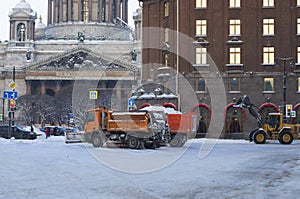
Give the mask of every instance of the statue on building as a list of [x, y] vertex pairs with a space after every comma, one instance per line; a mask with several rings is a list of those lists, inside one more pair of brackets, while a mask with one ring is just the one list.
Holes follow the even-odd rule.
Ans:
[[31, 51], [29, 50], [27, 50], [26, 54], [26, 58], [27, 60], [31, 60]]
[[82, 32], [78, 32], [78, 38], [77, 39], [81, 42], [83, 42], [85, 40], [85, 36]]
[[137, 54], [135, 50], [132, 50], [131, 53], [132, 61], [137, 61]]

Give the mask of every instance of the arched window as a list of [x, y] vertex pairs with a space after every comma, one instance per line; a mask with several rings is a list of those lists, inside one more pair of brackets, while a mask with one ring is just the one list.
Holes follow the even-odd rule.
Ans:
[[206, 137], [206, 134], [210, 124], [211, 118], [211, 111], [210, 107], [207, 104], [201, 103], [191, 109], [192, 112], [195, 112], [198, 116], [198, 124], [197, 129], [196, 138], [201, 138]]
[[246, 118], [246, 113], [244, 109], [242, 109], [234, 107], [235, 103], [231, 103], [226, 106], [225, 113], [225, 122], [226, 132], [225, 137], [228, 138], [233, 138], [234, 136], [234, 134], [241, 134], [244, 130], [244, 122]]
[[18, 23], [17, 30], [17, 40], [20, 41], [25, 41], [26, 37], [26, 36], [25, 32], [26, 34], [26, 29], [25, 24], [21, 23], [19, 25]]
[[270, 113], [278, 113], [279, 111], [278, 107], [275, 104], [271, 103], [266, 103], [262, 104], [259, 108], [260, 114], [261, 114], [261, 118], [264, 124], [267, 120], [269, 112]]

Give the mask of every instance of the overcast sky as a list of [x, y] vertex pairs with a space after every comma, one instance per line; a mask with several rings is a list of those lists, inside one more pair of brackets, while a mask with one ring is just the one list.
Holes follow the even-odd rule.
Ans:
[[[21, 0], [1, 0], [0, 11], [0, 41], [8, 40], [9, 38], [9, 19], [8, 14]], [[41, 15], [43, 19], [43, 22], [46, 26], [47, 20], [47, 1], [45, 0], [26, 0], [26, 2], [30, 4], [33, 11], [37, 12], [38, 19], [40, 15]], [[138, 7], [138, 0], [129, 0], [129, 23], [132, 27], [133, 25], [132, 15], [134, 11], [135, 12]], [[38, 20], [37, 18], [36, 22], [37, 24]]]

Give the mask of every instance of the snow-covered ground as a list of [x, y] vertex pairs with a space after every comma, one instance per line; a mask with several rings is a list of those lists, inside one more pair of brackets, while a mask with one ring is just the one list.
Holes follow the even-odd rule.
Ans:
[[[295, 141], [290, 145], [281, 145], [276, 141], [263, 145], [256, 145], [244, 140], [209, 140], [203, 139], [191, 140], [182, 148], [163, 147], [155, 150], [137, 150], [110, 148], [94, 148], [88, 143], [64, 144], [64, 137], [51, 137], [47, 139], [40, 137], [35, 141], [23, 140], [8, 140], [0, 138], [0, 198], [11, 199], [17, 199], [36, 198], [40, 199], [65, 198], [79, 199], [86, 198], [126, 198], [130, 199], [135, 198], [151, 199], [156, 198], [263, 198], [298, 198], [300, 194], [300, 141]], [[201, 156], [201, 149], [210, 142], [213, 144], [208, 145], [212, 150]]]

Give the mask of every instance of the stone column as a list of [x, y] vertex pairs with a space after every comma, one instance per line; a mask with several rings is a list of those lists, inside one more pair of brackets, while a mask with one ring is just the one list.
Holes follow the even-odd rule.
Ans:
[[89, 21], [94, 21], [93, 16], [93, 11], [92, 0], [89, 0], [88, 4], [89, 14]]
[[26, 95], [31, 95], [31, 81], [27, 80], [29, 81], [26, 81]]
[[83, 20], [82, 17], [82, 2], [79, 0], [77, 1], [78, 5], [78, 21], [82, 21]]
[[121, 83], [117, 83], [116, 87], [115, 91], [116, 89], [116, 97], [115, 101], [119, 103], [116, 104], [118, 105], [117, 109], [120, 110], [122, 110], [123, 107], [121, 106], [123, 105], [122, 101], [121, 90], [122, 88], [120, 84]]
[[98, 0], [98, 5], [99, 3], [98, 7], [99, 9], [98, 22], [102, 22], [102, 1], [104, 0]]
[[115, 7], [116, 11], [116, 17], [119, 17], [120, 19], [120, 0], [116, 0], [116, 4], [115, 2], [116, 9]]
[[56, 1], [54, 1], [53, 4], [53, 9], [54, 7], [53, 14], [53, 23], [57, 23], [57, 8]]
[[10, 23], [10, 40], [15, 40], [16, 39], [15, 36], [15, 22], [13, 21], [11, 22]]
[[26, 36], [25, 41], [30, 39], [31, 28], [30, 25], [29, 21], [26, 22], [26, 28], [25, 26], [26, 30], [25, 28], [26, 34]]
[[125, 12], [126, 9], [126, 5], [125, 4], [126, 0], [122, 0], [122, 20], [125, 21], [125, 17], [126, 11]]
[[52, 19], [53, 15], [52, 10], [52, 0], [48, 0], [48, 15], [47, 19], [48, 23], [47, 21], [48, 25], [51, 24], [52, 24]]
[[58, 93], [60, 91], [61, 87], [61, 81], [56, 81], [56, 85], [55, 92]]
[[127, 23], [128, 23], [128, 0], [124, 0], [125, 2], [125, 17], [124, 21]]
[[68, 0], [68, 17], [67, 21], [74, 21], [72, 19], [72, 15], [73, 5], [71, 4], [71, 0]]
[[41, 84], [40, 93], [42, 94], [46, 94], [46, 82], [41, 80]]
[[112, 22], [112, 0], [110, 0], [109, 2], [108, 11], [107, 9], [108, 13], [108, 17], [107, 21], [110, 22]]
[[59, 22], [63, 22], [63, 2], [64, 1], [60, 0], [59, 11]]

